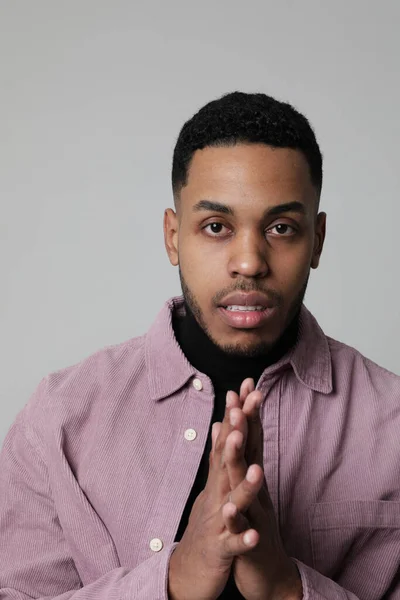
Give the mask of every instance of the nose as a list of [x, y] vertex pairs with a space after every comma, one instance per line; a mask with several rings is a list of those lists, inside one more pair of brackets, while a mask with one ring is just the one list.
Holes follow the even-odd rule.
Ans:
[[261, 240], [253, 233], [250, 232], [239, 237], [230, 245], [231, 252], [228, 265], [229, 275], [235, 278], [239, 276], [250, 278], [259, 278], [264, 277], [268, 274], [269, 270], [267, 255], [266, 243], [265, 239]]

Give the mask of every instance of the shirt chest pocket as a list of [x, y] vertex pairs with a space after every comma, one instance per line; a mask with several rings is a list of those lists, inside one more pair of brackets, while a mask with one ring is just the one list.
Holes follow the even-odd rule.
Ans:
[[356, 500], [313, 504], [309, 514], [309, 521], [313, 560], [313, 567], [318, 571], [365, 600], [375, 600], [383, 596], [398, 575], [400, 567], [400, 501], [360, 501]]

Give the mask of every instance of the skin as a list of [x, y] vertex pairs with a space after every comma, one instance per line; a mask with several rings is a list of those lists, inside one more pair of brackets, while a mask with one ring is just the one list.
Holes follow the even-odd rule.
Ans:
[[[236, 584], [243, 597], [247, 600], [301, 600], [303, 596], [302, 582], [296, 565], [286, 553], [281, 539], [273, 505], [264, 476], [263, 463], [263, 445], [262, 426], [258, 410], [262, 402], [262, 393], [255, 389], [253, 379], [246, 379], [242, 384], [239, 397], [235, 392], [228, 392], [229, 412], [223, 423], [214, 423], [213, 434], [216, 440], [215, 447], [223, 443], [223, 462], [226, 466], [225, 475], [225, 483], [230, 486], [232, 492], [222, 510], [225, 527], [230, 534], [237, 534], [251, 535], [252, 549], [248, 554], [238, 554], [233, 561], [233, 571]], [[233, 491], [246, 477], [249, 472], [253, 473], [254, 481], [261, 486], [258, 494], [245, 513], [239, 507]]]
[[[283, 333], [301, 306], [311, 269], [318, 267], [325, 237], [326, 213], [318, 213], [319, 193], [311, 180], [307, 161], [300, 151], [284, 148], [275, 149], [263, 144], [241, 144], [231, 147], [209, 147], [195, 152], [189, 167], [187, 182], [176, 199], [176, 211], [167, 208], [164, 215], [164, 234], [166, 250], [171, 264], [179, 267], [183, 293], [198, 322], [214, 343], [227, 352], [239, 355], [254, 356], [271, 349]], [[235, 291], [258, 291], [266, 293], [275, 305], [275, 314], [264, 326], [251, 329], [237, 329], [226, 324], [220, 317], [218, 305], [226, 294]], [[228, 214], [215, 210], [195, 210], [196, 205], [204, 199], [227, 206], [234, 214]], [[300, 203], [303, 212], [288, 210], [278, 215], [269, 215], [267, 211], [292, 202]]]
[[[281, 541], [272, 503], [267, 489], [262, 465], [262, 428], [259, 416], [259, 410], [262, 400], [261, 392], [254, 390], [254, 380], [248, 379], [242, 383], [240, 395], [229, 391], [223, 423], [214, 423], [212, 430], [212, 448], [209, 459], [209, 472], [206, 485], [194, 503], [186, 530], [170, 559], [168, 578], [168, 597], [172, 600], [216, 600], [223, 591], [232, 568], [237, 587], [246, 600], [300, 600], [303, 596], [301, 580], [295, 564], [286, 554]], [[248, 460], [253, 463], [247, 468]]]
[[[307, 161], [300, 151], [289, 149], [274, 149], [262, 144], [241, 144], [231, 147], [207, 148], [196, 151], [190, 164], [187, 181], [176, 200], [176, 211], [167, 208], [164, 215], [165, 245], [171, 264], [178, 266], [185, 299], [199, 323], [212, 341], [229, 354], [254, 356], [272, 349], [302, 305], [311, 268], [318, 268], [326, 232], [326, 213], [318, 213], [319, 193], [311, 180]], [[192, 598], [195, 589], [199, 598], [216, 599], [224, 586], [232, 567], [237, 586], [246, 600], [293, 599], [302, 597], [301, 583], [296, 566], [286, 554], [282, 544], [264, 474], [262, 428], [258, 410], [262, 399], [252, 380], [244, 380], [239, 396], [229, 391], [226, 399], [229, 403], [223, 423], [214, 423], [209, 476], [206, 487], [194, 504], [187, 528], [170, 561], [169, 592], [172, 600]], [[221, 319], [218, 305], [226, 294], [237, 291], [259, 291], [267, 294], [275, 306], [274, 314], [264, 325], [249, 329], [232, 328]], [[224, 205], [225, 212], [211, 208], [196, 210], [198, 203], [205, 200]], [[298, 210], [287, 207], [277, 215], [277, 207], [295, 202]], [[255, 480], [250, 484], [245, 478], [250, 471]], [[246, 533], [250, 545], [245, 544]]]
[[[243, 476], [239, 472], [237, 478], [238, 484], [231, 488], [225, 461], [223, 457], [227, 439], [233, 428], [229, 423], [230, 408], [227, 406], [224, 420], [218, 435], [215, 424], [213, 429], [208, 478], [204, 489], [199, 495], [194, 503], [186, 530], [170, 559], [168, 583], [168, 597], [172, 600], [216, 600], [224, 590], [235, 557], [249, 553], [258, 543], [258, 533], [249, 526], [246, 531], [242, 528], [238, 532], [230, 531], [226, 524], [232, 524], [232, 519], [226, 513], [226, 507], [233, 504], [241, 513], [245, 513], [256, 500], [263, 481], [259, 466], [255, 465], [257, 475], [251, 482], [245, 477], [247, 469]], [[244, 415], [239, 426], [243, 430], [245, 419]], [[249, 541], [245, 539], [246, 532], [249, 536]], [[255, 411], [255, 404], [253, 398], [253, 411]], [[235, 435], [244, 435], [237, 431]]]

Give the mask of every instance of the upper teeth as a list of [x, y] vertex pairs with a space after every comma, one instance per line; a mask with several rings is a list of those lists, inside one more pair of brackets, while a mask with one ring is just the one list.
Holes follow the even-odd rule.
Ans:
[[264, 306], [252, 306], [234, 305], [230, 305], [226, 307], [227, 310], [238, 311], [260, 311], [264, 310]]

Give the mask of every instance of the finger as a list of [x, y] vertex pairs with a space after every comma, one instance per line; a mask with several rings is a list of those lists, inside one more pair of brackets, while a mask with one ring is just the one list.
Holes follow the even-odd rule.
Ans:
[[244, 515], [238, 511], [236, 506], [231, 502], [227, 502], [223, 507], [222, 515], [225, 527], [233, 534], [238, 534], [243, 532], [250, 527], [248, 520]]
[[254, 390], [248, 394], [243, 405], [242, 409], [244, 413], [248, 418], [255, 419], [259, 417], [259, 411], [262, 401], [262, 393], [258, 390]]
[[230, 420], [230, 415], [233, 411], [233, 421], [241, 431], [247, 441], [247, 421], [241, 410], [239, 396], [233, 391], [228, 391], [226, 398], [226, 407], [224, 419], [221, 425], [214, 428], [216, 434], [218, 430], [212, 452], [212, 456], [209, 457], [210, 471], [210, 485], [213, 491], [213, 495], [221, 499], [231, 488], [226, 468], [224, 455], [226, 439], [234, 428]]
[[231, 426], [231, 430], [236, 429], [242, 431], [243, 435], [247, 434], [247, 418], [245, 414], [242, 409], [238, 407], [235, 407], [230, 410], [229, 421]]
[[228, 491], [235, 489], [245, 477], [247, 468], [244, 459], [244, 455], [247, 436], [247, 419], [240, 408], [233, 408], [230, 413], [231, 421], [231, 425], [237, 427], [237, 429], [232, 430], [227, 437], [223, 450], [220, 457], [220, 466], [222, 476], [218, 478], [216, 484], [219, 497], [223, 497]]
[[219, 435], [221, 429], [222, 423], [217, 421], [213, 423], [212, 428], [211, 434], [212, 440], [212, 447], [211, 451], [214, 451], [215, 447], [216, 441]]
[[228, 437], [225, 446], [224, 456], [231, 490], [234, 490], [242, 482], [246, 475], [247, 467], [244, 455], [245, 450], [244, 437], [241, 431], [234, 430]]
[[213, 462], [214, 458], [214, 454], [216, 442], [217, 439], [222, 425], [220, 422], [214, 422], [212, 426], [211, 433], [211, 438], [212, 442], [211, 449], [209, 456], [209, 463], [211, 469]]
[[236, 534], [232, 534], [227, 530], [225, 530], [222, 540], [223, 552], [225, 554], [225, 558], [229, 558], [245, 554], [255, 548], [259, 542], [260, 538], [259, 534], [255, 529], [251, 528], [242, 533]]
[[239, 407], [239, 396], [233, 391], [231, 390], [226, 393], [226, 403], [224, 417], [222, 422], [222, 426], [219, 432], [219, 438], [216, 442], [215, 449], [217, 453], [221, 453], [225, 443], [226, 438], [232, 429], [229, 418], [230, 412], [234, 407]]
[[252, 378], [246, 378], [242, 383], [240, 389], [240, 399], [242, 406], [248, 394], [252, 392], [255, 388], [254, 379]]
[[222, 452], [221, 457], [222, 464], [225, 464], [226, 442], [233, 431], [239, 431], [242, 435], [242, 440], [243, 448], [246, 446], [248, 434], [248, 426], [247, 419], [243, 412], [239, 407], [236, 407], [231, 409], [229, 417], [230, 425], [230, 430], [227, 434], [224, 447]]
[[222, 423], [217, 422], [213, 424], [211, 435], [212, 437], [212, 448], [209, 457], [209, 474], [208, 483], [211, 488], [213, 496], [221, 498], [225, 495], [230, 488], [229, 480], [227, 474], [223, 455], [226, 439], [229, 434], [233, 429], [229, 418], [230, 412], [234, 406], [239, 411], [239, 396], [233, 391], [228, 391], [226, 395], [226, 404], [224, 418]]
[[256, 499], [258, 500], [258, 494], [263, 485], [264, 479], [264, 473], [261, 467], [257, 464], [252, 464], [247, 470], [246, 476], [238, 486], [227, 495], [226, 500], [234, 503], [240, 513], [245, 513]]
[[232, 390], [229, 390], [226, 395], [226, 403], [225, 416], [226, 418], [229, 414], [230, 409], [236, 406], [240, 406], [240, 403], [238, 394]]

